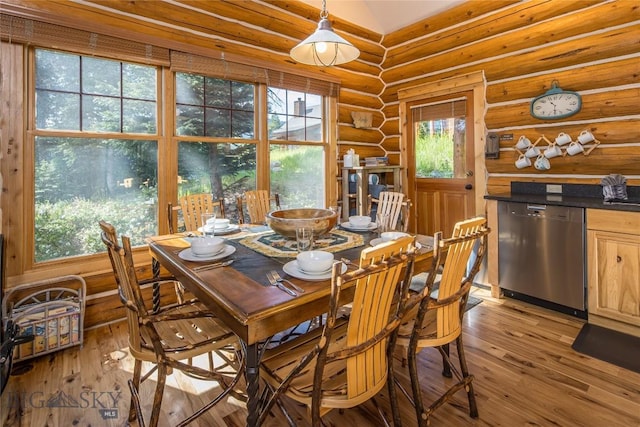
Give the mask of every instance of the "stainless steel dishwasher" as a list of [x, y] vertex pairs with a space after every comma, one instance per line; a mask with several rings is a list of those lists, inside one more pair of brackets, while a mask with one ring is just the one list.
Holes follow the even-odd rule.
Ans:
[[580, 317], [586, 318], [586, 294], [584, 209], [580, 208], [501, 201], [498, 205], [499, 251], [499, 284], [505, 295], [523, 300]]

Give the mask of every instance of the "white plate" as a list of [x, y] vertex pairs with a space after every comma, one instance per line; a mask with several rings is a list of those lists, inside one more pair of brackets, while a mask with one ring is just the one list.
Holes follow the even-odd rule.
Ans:
[[[222, 229], [215, 229], [214, 231], [214, 235], [224, 235], [229, 234], [236, 231], [240, 228], [238, 224], [231, 224], [227, 227]], [[198, 231], [202, 233], [202, 227], [198, 227]]]
[[[320, 275], [316, 274], [312, 275], [305, 273], [299, 269], [298, 265], [297, 260], [293, 260], [283, 265], [283, 271], [290, 276], [304, 280], [311, 281], [319, 281], [326, 280], [331, 278], [331, 269], [326, 273]], [[347, 268], [346, 264], [342, 263], [342, 269], [341, 273], [346, 273]]]
[[188, 261], [202, 262], [207, 261], [213, 261], [224, 258], [234, 253], [237, 249], [233, 246], [225, 244], [223, 250], [211, 256], [207, 257], [203, 257], [194, 255], [190, 247], [180, 252], [178, 255], [181, 259]]
[[342, 228], [353, 231], [370, 231], [376, 229], [377, 227], [375, 222], [371, 222], [368, 226], [364, 227], [356, 227], [352, 225], [351, 224], [351, 223], [347, 221], [340, 224]]
[[[384, 242], [382, 238], [375, 238], [370, 241], [370, 245], [372, 246], [376, 246]], [[415, 243], [416, 249], [418, 249], [418, 250], [422, 248], [422, 246], [420, 243], [416, 242]]]

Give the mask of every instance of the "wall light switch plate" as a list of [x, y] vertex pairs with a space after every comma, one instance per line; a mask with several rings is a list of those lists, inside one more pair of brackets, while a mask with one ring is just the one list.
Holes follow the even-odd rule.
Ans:
[[555, 193], [562, 194], [562, 185], [560, 184], [547, 184], [546, 187], [546, 192], [549, 193]]

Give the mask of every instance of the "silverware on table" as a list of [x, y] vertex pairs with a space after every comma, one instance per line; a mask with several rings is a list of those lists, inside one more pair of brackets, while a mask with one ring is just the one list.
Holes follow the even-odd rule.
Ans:
[[[267, 277], [271, 286], [276, 286], [276, 287], [292, 296], [297, 296], [297, 294], [292, 290], [283, 285], [282, 283], [276, 280], [275, 279], [270, 273], [266, 273]], [[264, 286], [268, 286], [270, 285], [266, 285]]]
[[226, 261], [220, 262], [194, 267], [192, 270], [196, 272], [212, 269], [220, 267], [224, 267], [229, 265], [233, 263], [234, 260], [228, 260]]
[[283, 282], [283, 281], [287, 283], [296, 291], [300, 293], [304, 293], [306, 291], [305, 290], [301, 288], [294, 283], [289, 280], [282, 278], [276, 270], [273, 270], [266, 274], [271, 274], [272, 278], [278, 282]]

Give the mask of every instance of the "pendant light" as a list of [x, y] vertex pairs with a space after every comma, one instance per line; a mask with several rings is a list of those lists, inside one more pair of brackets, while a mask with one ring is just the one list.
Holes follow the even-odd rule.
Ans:
[[320, 66], [331, 66], [349, 62], [358, 58], [360, 52], [357, 48], [334, 32], [328, 18], [328, 13], [326, 9], [326, 0], [323, 0], [319, 23], [315, 32], [296, 46], [290, 52], [290, 56], [296, 61], [304, 64]]

